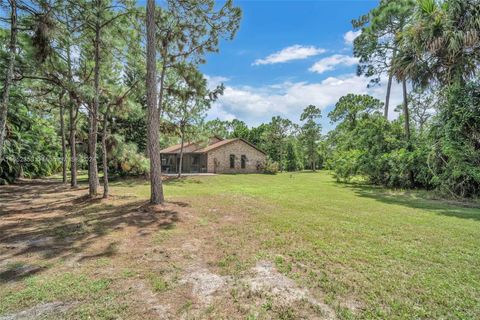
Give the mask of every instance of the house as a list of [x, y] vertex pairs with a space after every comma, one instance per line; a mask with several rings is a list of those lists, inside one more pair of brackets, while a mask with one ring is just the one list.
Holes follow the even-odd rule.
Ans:
[[[192, 143], [184, 143], [182, 173], [252, 173], [259, 172], [266, 161], [266, 154], [261, 150], [249, 142], [241, 138], [227, 139], [222, 139], [218, 137], [209, 138], [208, 144]], [[164, 149], [160, 151], [161, 157], [162, 172], [169, 173], [177, 173], [180, 161], [180, 151], [181, 145], [179, 144]]]

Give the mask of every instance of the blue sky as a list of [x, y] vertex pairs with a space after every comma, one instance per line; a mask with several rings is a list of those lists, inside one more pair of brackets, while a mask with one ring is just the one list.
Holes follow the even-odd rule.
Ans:
[[[369, 93], [383, 100], [385, 93], [384, 86], [367, 89], [368, 79], [356, 76], [356, 61], [352, 55], [352, 41], [355, 35], [352, 30], [351, 20], [364, 14], [377, 5], [377, 1], [369, 0], [360, 0], [272, 1], [238, 1], [234, 3], [242, 8], [243, 14], [240, 29], [233, 41], [221, 41], [220, 52], [207, 55], [207, 64], [200, 66], [212, 86], [222, 81], [226, 86], [225, 93], [209, 112], [208, 119], [217, 117], [223, 120], [240, 119], [252, 127], [268, 121], [276, 114], [297, 122], [301, 111], [309, 104], [315, 104], [323, 110], [323, 118], [321, 122], [325, 132], [333, 128], [326, 116], [338, 99], [346, 93]], [[399, 89], [394, 87], [392, 101], [393, 105], [400, 102]]]

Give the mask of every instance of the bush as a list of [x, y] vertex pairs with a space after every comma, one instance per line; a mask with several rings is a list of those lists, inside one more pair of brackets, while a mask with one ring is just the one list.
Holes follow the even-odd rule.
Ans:
[[267, 160], [262, 169], [263, 173], [268, 174], [277, 174], [279, 170], [279, 164], [276, 162], [269, 160]]
[[143, 175], [149, 172], [149, 161], [143, 154], [138, 152], [137, 146], [133, 143], [125, 143], [122, 136], [116, 135], [112, 137], [113, 141], [112, 143], [115, 147], [111, 155], [111, 164], [113, 164], [115, 171], [122, 175]]
[[439, 107], [439, 112], [434, 119], [431, 135], [433, 139], [431, 143], [433, 151], [430, 155], [429, 165], [434, 175], [432, 181], [436, 188], [444, 194], [455, 197], [480, 197], [480, 88], [480, 83], [474, 82], [466, 85], [454, 85], [446, 89], [444, 100]]

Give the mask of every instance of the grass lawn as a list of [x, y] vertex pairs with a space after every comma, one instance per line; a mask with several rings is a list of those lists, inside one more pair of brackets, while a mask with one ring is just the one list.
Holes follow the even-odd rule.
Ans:
[[165, 194], [169, 203], [157, 212], [143, 212], [142, 206], [149, 195], [149, 186], [145, 181], [132, 179], [112, 182], [112, 199], [88, 202], [83, 196], [87, 190], [71, 190], [58, 184], [10, 186], [0, 191], [0, 201], [5, 205], [0, 214], [0, 316], [55, 302], [46, 318], [179, 318], [294, 319], [301, 318], [378, 319], [433, 318], [456, 319], [480, 319], [480, 209], [476, 206], [428, 199], [429, 193], [392, 191], [366, 185], [336, 183], [328, 172], [306, 173], [271, 175], [219, 175], [166, 181]]

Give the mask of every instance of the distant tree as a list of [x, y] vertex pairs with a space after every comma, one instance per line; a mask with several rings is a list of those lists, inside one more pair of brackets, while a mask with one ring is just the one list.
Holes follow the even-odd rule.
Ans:
[[235, 138], [242, 138], [248, 140], [250, 135], [250, 131], [248, 127], [245, 122], [237, 119], [233, 119], [229, 124], [231, 131], [230, 137]]
[[263, 123], [259, 125], [259, 126], [251, 128], [250, 131], [249, 137], [249, 141], [255, 145], [258, 146], [263, 149], [265, 148], [265, 140], [264, 142], [263, 138], [265, 135], [265, 133], [268, 129], [268, 125]]
[[301, 154], [297, 145], [296, 139], [288, 139], [286, 150], [286, 170], [289, 171], [298, 171], [303, 169], [303, 163], [302, 159]]
[[350, 129], [355, 127], [357, 122], [362, 115], [381, 110], [383, 103], [377, 99], [372, 97], [373, 96], [365, 95], [348, 94], [345, 96], [341, 97], [335, 106], [334, 110], [330, 112], [328, 116], [332, 122], [341, 122], [341, 126], [345, 127]]
[[227, 121], [223, 121], [217, 118], [212, 120], [207, 121], [204, 125], [205, 130], [209, 132], [211, 136], [217, 136], [224, 139], [229, 137], [229, 132], [228, 123]]
[[272, 160], [279, 163], [280, 169], [282, 172], [285, 168], [286, 146], [286, 139], [291, 133], [293, 127], [293, 123], [288, 119], [283, 118], [279, 116], [274, 116], [263, 134], [264, 145], [267, 152]]
[[417, 86], [409, 95], [411, 117], [421, 135], [424, 132], [425, 126], [429, 120], [435, 112], [436, 105], [438, 104], [438, 100], [432, 91], [428, 89], [424, 90]]
[[301, 113], [300, 121], [305, 121], [301, 128], [301, 140], [305, 150], [306, 155], [308, 159], [310, 166], [313, 171], [316, 171], [316, 164], [318, 160], [318, 150], [319, 142], [321, 138], [321, 125], [316, 122], [321, 116], [321, 110], [314, 105], [310, 105], [305, 108], [302, 114]]
[[176, 73], [172, 75], [172, 79], [167, 79], [167, 83], [172, 82], [166, 89], [167, 97], [165, 105], [165, 110], [167, 115], [170, 120], [177, 125], [179, 132], [181, 141], [180, 154], [180, 162], [178, 170], [178, 177], [181, 177], [183, 165], [183, 155], [184, 143], [187, 138], [197, 132], [204, 117], [211, 104], [222, 94], [224, 89], [223, 84], [211, 91], [208, 90], [206, 80], [200, 72], [192, 65], [179, 65], [176, 69]]

